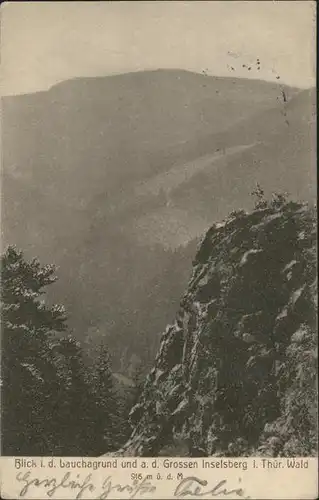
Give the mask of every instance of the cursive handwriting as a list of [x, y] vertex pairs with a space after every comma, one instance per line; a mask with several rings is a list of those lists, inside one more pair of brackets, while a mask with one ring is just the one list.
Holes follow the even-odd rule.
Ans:
[[178, 485], [175, 490], [174, 495], [176, 497], [184, 497], [188, 495], [202, 497], [210, 495], [211, 496], [223, 496], [236, 495], [242, 498], [249, 499], [249, 496], [244, 496], [245, 492], [243, 488], [239, 487], [234, 489], [229, 490], [226, 487], [227, 480], [223, 480], [219, 481], [214, 487], [209, 486], [206, 490], [204, 489], [208, 486], [208, 482], [194, 476], [190, 476], [183, 479]]
[[19, 494], [20, 497], [24, 497], [28, 492], [31, 486], [40, 487], [46, 489], [47, 496], [52, 497], [58, 489], [63, 488], [71, 490], [78, 490], [75, 499], [81, 499], [84, 492], [88, 490], [88, 491], [93, 492], [95, 489], [95, 487], [91, 481], [91, 474], [87, 475], [83, 480], [79, 480], [79, 475], [77, 475], [76, 479], [70, 479], [72, 473], [70, 472], [65, 473], [65, 474], [61, 480], [57, 480], [57, 479], [53, 477], [44, 479], [32, 478], [31, 472], [30, 470], [24, 473], [20, 471], [16, 476], [17, 481], [23, 483], [23, 486]]
[[104, 481], [100, 490], [91, 480], [93, 475], [89, 474], [82, 480], [78, 474], [74, 477], [70, 471], [66, 473], [60, 481], [54, 477], [48, 477], [44, 479], [33, 477], [30, 470], [26, 472], [18, 472], [16, 476], [17, 481], [23, 484], [18, 497], [25, 497], [31, 488], [31, 487], [42, 488], [41, 494], [45, 488], [46, 495], [52, 498], [58, 490], [63, 488], [76, 493], [75, 500], [83, 499], [84, 492], [94, 493], [94, 498], [98, 500], [103, 500], [109, 497], [109, 493], [126, 493], [128, 499], [133, 499], [140, 495], [144, 495], [156, 492], [156, 487], [151, 484], [147, 478], [140, 480], [135, 480], [130, 484], [120, 485], [122, 484], [112, 484], [112, 477], [108, 476]]
[[97, 498], [100, 500], [107, 498], [110, 493], [116, 491], [120, 493], [125, 492], [129, 493], [129, 498], [131, 499], [135, 498], [138, 494], [143, 495], [156, 492], [156, 487], [154, 486], [145, 478], [141, 481], [135, 479], [131, 485], [127, 485], [121, 486], [123, 485], [117, 484], [113, 485], [111, 481], [111, 475], [103, 482], [103, 493]]

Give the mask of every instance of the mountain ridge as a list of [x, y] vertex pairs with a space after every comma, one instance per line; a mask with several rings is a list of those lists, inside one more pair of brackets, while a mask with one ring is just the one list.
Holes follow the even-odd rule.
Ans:
[[135, 75], [152, 74], [157, 75], [161, 73], [175, 74], [179, 76], [185, 74], [189, 75], [200, 76], [206, 79], [213, 79], [217, 81], [223, 81], [228, 79], [234, 81], [253, 82], [269, 85], [274, 85], [292, 89], [296, 91], [301, 91], [313, 88], [314, 87], [309, 87], [305, 88], [292, 86], [285, 83], [271, 81], [255, 78], [246, 78], [233, 76], [221, 76], [179, 68], [167, 68], [163, 67], [163, 68], [144, 70], [140, 70], [95, 76], [80, 76], [62, 80], [56, 83], [52, 84], [49, 88], [32, 92], [28, 92], [15, 95], [3, 95], [2, 98], [12, 98], [30, 96], [30, 95], [46, 93], [62, 87], [66, 84], [73, 82], [74, 83], [88, 83], [94, 80], [99, 81], [112, 78], [119, 78], [127, 76]]

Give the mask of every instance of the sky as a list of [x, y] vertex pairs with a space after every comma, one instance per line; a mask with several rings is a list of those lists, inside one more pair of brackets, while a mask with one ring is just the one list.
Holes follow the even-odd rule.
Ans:
[[271, 81], [277, 81], [304, 89], [315, 85], [315, 2], [305, 0], [297, 1], [274, 0], [260, 1], [223, 1], [190, 2], [160, 1], [94, 2], [5, 2], [1, 8], [1, 95], [12, 95], [44, 90], [61, 81], [76, 77], [99, 76], [158, 68], [179, 68], [197, 72], [205, 72], [210, 75], [255, 78]]

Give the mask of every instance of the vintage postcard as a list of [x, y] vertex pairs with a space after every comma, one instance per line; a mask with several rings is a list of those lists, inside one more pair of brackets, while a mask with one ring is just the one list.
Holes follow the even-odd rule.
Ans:
[[315, 65], [316, 2], [303, 1], [238, 1], [4, 2], [1, 7], [1, 424], [0, 497], [6, 499], [269, 499], [316, 499], [318, 494], [317, 385], [317, 327], [316, 88]]

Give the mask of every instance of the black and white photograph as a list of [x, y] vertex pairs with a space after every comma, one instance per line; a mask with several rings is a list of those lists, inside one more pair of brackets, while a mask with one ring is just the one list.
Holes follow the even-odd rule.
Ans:
[[315, 2], [308, 1], [237, 1], [3, 2], [1, 14], [1, 456], [10, 457], [317, 457], [317, 274]]

